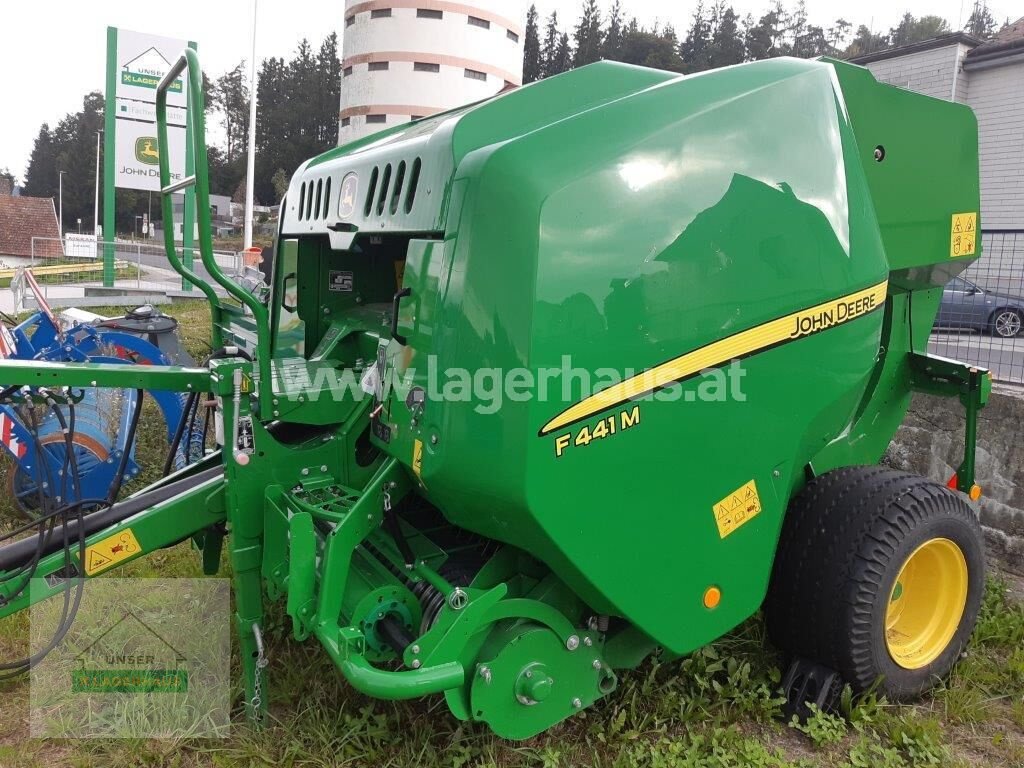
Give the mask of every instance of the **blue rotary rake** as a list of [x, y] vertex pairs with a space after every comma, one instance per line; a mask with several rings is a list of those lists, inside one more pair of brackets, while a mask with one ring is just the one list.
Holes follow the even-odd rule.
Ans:
[[[135, 455], [136, 434], [144, 396], [143, 390], [85, 388], [41, 391], [23, 387], [17, 404], [0, 405], [0, 446], [15, 463], [10, 475], [10, 490], [22, 511], [41, 508], [41, 496], [58, 503], [85, 502], [91, 507], [116, 496], [124, 480], [134, 478], [141, 470]], [[149, 306], [139, 307], [118, 318], [94, 317], [85, 321], [62, 321], [51, 309], [30, 270], [24, 270], [25, 283], [36, 297], [39, 310], [13, 328], [0, 323], [0, 358], [45, 362], [78, 362], [150, 365], [190, 365], [194, 362], [178, 344], [175, 320]], [[203, 455], [204, 423], [197, 424], [198, 398], [173, 392], [151, 390], [146, 392], [157, 404], [163, 416], [171, 449], [165, 470], [177, 469]]]

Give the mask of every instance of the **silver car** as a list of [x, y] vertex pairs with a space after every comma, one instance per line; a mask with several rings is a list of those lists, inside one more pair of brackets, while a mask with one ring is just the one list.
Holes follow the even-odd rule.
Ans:
[[962, 278], [954, 278], [945, 286], [935, 327], [991, 333], [1002, 338], [1015, 338], [1021, 333], [1024, 322], [1024, 297], [988, 291]]

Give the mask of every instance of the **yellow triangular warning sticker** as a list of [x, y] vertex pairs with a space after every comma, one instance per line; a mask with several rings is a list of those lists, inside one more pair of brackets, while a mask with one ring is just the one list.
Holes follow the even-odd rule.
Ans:
[[84, 560], [84, 568], [86, 576], [92, 576], [122, 561], [127, 560], [142, 554], [142, 549], [131, 528], [125, 528], [101, 540], [89, 545], [86, 549]]
[[755, 481], [751, 480], [713, 506], [719, 534], [723, 539], [757, 515], [761, 512], [761, 504]]
[[110, 558], [105, 557], [94, 550], [89, 552], [89, 557], [87, 566], [87, 570], [91, 572], [111, 562]]
[[972, 256], [976, 254], [976, 242], [977, 216], [976, 212], [952, 214], [951, 226], [950, 257]]

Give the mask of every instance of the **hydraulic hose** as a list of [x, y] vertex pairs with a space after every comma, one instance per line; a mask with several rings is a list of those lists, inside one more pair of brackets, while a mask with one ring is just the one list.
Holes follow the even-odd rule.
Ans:
[[[198, 394], [197, 392], [191, 392], [187, 399], [186, 404], [176, 429], [166, 457], [163, 469], [163, 476], [165, 477], [170, 474], [173, 464], [186, 428], [186, 424], [190, 421], [190, 413], [194, 411]], [[191, 424], [189, 428], [190, 433], [187, 453], [191, 452]], [[194, 412], [191, 417], [191, 421], [194, 421]]]
[[113, 504], [116, 500], [122, 486], [125, 472], [135, 437], [143, 406], [144, 390], [137, 388], [136, 393], [137, 398], [119, 464], [107, 497], [108, 504]]
[[[83, 517], [81, 521], [70, 520], [61, 527], [68, 529], [68, 536], [77, 535], [80, 528], [85, 537], [180, 494], [198, 485], [223, 474], [223, 467], [218, 465], [157, 488], [131, 497]], [[61, 548], [51, 535], [40, 548], [38, 537], [23, 538], [0, 548], [0, 572], [9, 571], [18, 567], [36, 554], [37, 546], [39, 550], [38, 558], [51, 554]], [[83, 502], [106, 504], [105, 500], [88, 499]]]

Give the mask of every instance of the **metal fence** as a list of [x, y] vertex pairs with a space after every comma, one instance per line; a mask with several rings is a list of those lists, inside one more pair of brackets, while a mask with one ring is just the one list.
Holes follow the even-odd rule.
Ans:
[[[181, 277], [170, 266], [163, 246], [141, 242], [126, 241], [87, 243], [78, 240], [65, 242], [47, 238], [33, 238], [29, 263], [22, 266], [31, 266], [46, 300], [52, 307], [123, 305], [136, 305], [142, 303], [164, 303], [175, 297], [202, 296], [196, 289], [183, 288]], [[0, 285], [12, 287], [0, 297], [0, 310], [18, 312], [35, 308], [33, 294], [24, 290], [14, 278], [15, 269], [0, 269]], [[214, 252], [215, 261], [228, 276], [242, 274], [242, 255], [233, 252]], [[113, 251], [115, 272], [113, 286], [105, 286], [103, 278], [104, 256], [107, 247]], [[215, 284], [202, 265], [198, 249], [193, 247], [193, 269], [208, 282]], [[183, 249], [179, 248], [179, 257], [183, 256]]]
[[932, 353], [964, 361], [990, 369], [997, 381], [1024, 384], [1024, 230], [999, 230], [982, 232], [982, 256], [959, 277], [947, 284], [929, 346]]

